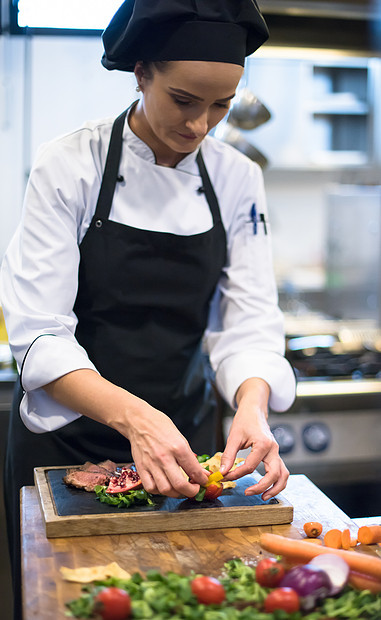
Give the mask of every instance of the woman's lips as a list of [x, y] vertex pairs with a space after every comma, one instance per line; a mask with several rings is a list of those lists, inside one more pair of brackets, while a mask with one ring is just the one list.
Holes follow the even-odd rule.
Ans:
[[194, 140], [193, 141], [197, 139], [197, 136], [193, 135], [188, 135], [179, 133], [178, 135], [182, 138], [190, 141]]

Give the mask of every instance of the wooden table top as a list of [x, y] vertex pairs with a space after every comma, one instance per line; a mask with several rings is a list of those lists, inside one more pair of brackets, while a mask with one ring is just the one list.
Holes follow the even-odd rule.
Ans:
[[281, 494], [294, 505], [294, 519], [291, 524], [283, 525], [164, 532], [46, 539], [35, 487], [24, 487], [21, 492], [21, 518], [23, 597], [23, 620], [65, 620], [65, 602], [78, 597], [81, 591], [80, 584], [64, 582], [59, 573], [60, 566], [73, 567], [104, 565], [114, 561], [130, 573], [137, 571], [144, 573], [153, 568], [164, 572], [170, 570], [189, 575], [190, 571], [203, 572], [208, 566], [208, 574], [216, 576], [221, 572], [224, 562], [234, 557], [252, 558], [258, 555], [260, 534], [267, 531], [295, 538], [304, 536], [303, 523], [318, 520], [326, 530], [332, 528], [344, 529], [348, 527], [355, 536], [359, 527], [304, 475], [295, 475], [290, 477], [287, 489]]

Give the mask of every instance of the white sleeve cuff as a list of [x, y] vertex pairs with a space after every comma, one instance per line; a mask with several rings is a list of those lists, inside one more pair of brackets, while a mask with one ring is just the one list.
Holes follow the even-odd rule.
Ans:
[[31, 432], [38, 433], [42, 433], [56, 430], [81, 417], [81, 414], [74, 412], [60, 404], [53, 399], [41, 388], [24, 393], [20, 406], [20, 416], [24, 424]]
[[274, 411], [285, 411], [294, 403], [296, 392], [296, 382], [294, 373], [288, 361], [281, 355], [268, 351], [256, 352], [254, 353], [247, 352], [236, 354], [227, 358], [221, 363], [216, 372], [216, 380], [217, 386], [222, 395], [233, 409], [237, 408], [235, 397], [237, 390], [244, 381], [250, 378], [260, 378], [266, 381], [270, 387], [269, 407]]
[[81, 415], [60, 404], [53, 399], [42, 389], [45, 385], [70, 372], [84, 368], [98, 371], [89, 359], [85, 350], [75, 341], [51, 335], [42, 335], [33, 342], [24, 359], [21, 375], [22, 386], [25, 392], [20, 405], [20, 415], [24, 424], [31, 432], [40, 433], [56, 430], [81, 417]]
[[85, 368], [97, 371], [91, 360], [90, 361], [84, 348], [79, 345], [75, 339], [71, 340], [48, 334], [37, 338], [32, 344], [25, 356], [21, 372], [21, 381], [23, 389], [27, 392], [37, 389], [72, 371]]

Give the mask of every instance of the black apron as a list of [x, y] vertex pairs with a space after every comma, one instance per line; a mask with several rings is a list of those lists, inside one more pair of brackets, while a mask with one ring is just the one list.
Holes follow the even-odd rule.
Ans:
[[[138, 229], [108, 220], [116, 185], [123, 140], [123, 131], [127, 110], [114, 121], [100, 192], [94, 216], [80, 246], [79, 286], [74, 310], [78, 318], [76, 336], [103, 377], [145, 400], [168, 415], [188, 440], [196, 453], [212, 453], [215, 448], [216, 426], [214, 393], [207, 376], [208, 366], [200, 344], [207, 324], [210, 303], [226, 259], [226, 237], [217, 200], [200, 152], [196, 159], [202, 180], [201, 191], [205, 193], [213, 218], [213, 228], [203, 233], [185, 236]], [[5, 468], [4, 489], [15, 593], [15, 620], [21, 618], [20, 609], [19, 488], [33, 484], [33, 468], [38, 466], [69, 465], [109, 458], [117, 462], [128, 462], [132, 458], [128, 440], [112, 429], [84, 416], [56, 431], [39, 434], [31, 433], [20, 420], [19, 407], [22, 391], [18, 384], [10, 421]]]

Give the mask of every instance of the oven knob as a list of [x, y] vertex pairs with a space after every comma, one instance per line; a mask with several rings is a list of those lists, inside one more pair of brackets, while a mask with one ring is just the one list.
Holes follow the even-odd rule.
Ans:
[[290, 453], [293, 449], [295, 445], [295, 433], [292, 426], [285, 424], [281, 424], [270, 428], [279, 446], [279, 454], [286, 454]]
[[318, 422], [314, 422], [306, 425], [303, 429], [302, 434], [304, 444], [307, 449], [312, 452], [321, 452], [325, 451], [328, 447], [330, 443], [331, 437], [330, 431], [327, 425], [323, 423]]

